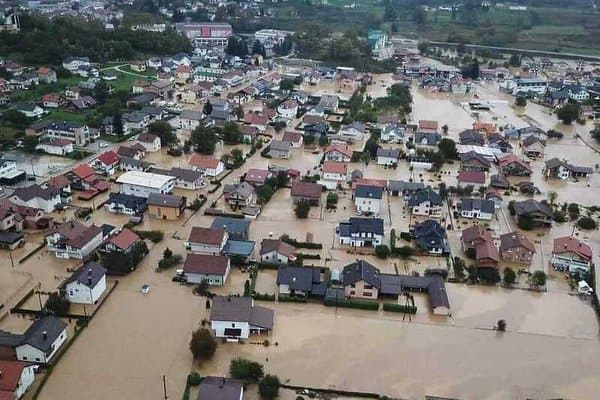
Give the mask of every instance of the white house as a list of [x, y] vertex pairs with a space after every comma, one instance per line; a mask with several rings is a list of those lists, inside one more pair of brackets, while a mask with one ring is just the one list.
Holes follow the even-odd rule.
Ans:
[[34, 103], [23, 103], [15, 105], [15, 110], [23, 114], [24, 115], [29, 118], [36, 118], [42, 116], [44, 112], [43, 108], [40, 107]]
[[347, 165], [348, 164], [344, 163], [329, 161], [323, 163], [322, 171], [323, 169], [323, 179], [325, 180], [339, 182], [345, 182], [347, 178]]
[[205, 176], [215, 177], [221, 174], [224, 170], [224, 164], [218, 159], [212, 156], [203, 155], [195, 154], [190, 157], [189, 161], [189, 165], [194, 169], [203, 172]]
[[492, 200], [488, 200], [475, 198], [462, 198], [460, 206], [460, 216], [467, 218], [473, 218], [481, 220], [490, 220], [493, 218], [495, 211], [495, 204]]
[[261, 243], [260, 256], [261, 262], [269, 264], [285, 264], [296, 261], [295, 248], [287, 243], [286, 243], [281, 240], [268, 239], [264, 239]]
[[380, 211], [381, 202], [383, 195], [383, 189], [377, 186], [359, 185], [355, 187], [353, 195], [354, 202], [358, 214], [369, 213], [374, 215], [378, 215]]
[[342, 125], [338, 133], [339, 135], [360, 140], [366, 132], [366, 128], [364, 124], [359, 122], [355, 122], [348, 125]]
[[551, 263], [555, 269], [563, 271], [574, 272], [580, 271], [587, 272], [591, 266], [593, 253], [592, 254], [592, 249], [588, 244], [584, 243], [572, 236], [554, 238]]
[[350, 162], [352, 157], [352, 150], [338, 144], [334, 144], [327, 147], [324, 152], [325, 161], [348, 162]]
[[200, 123], [205, 117], [202, 112], [196, 111], [184, 110], [178, 117], [173, 119], [177, 122], [175, 127], [179, 129], [193, 130], [197, 128], [200, 124]]
[[36, 146], [36, 150], [40, 150], [48, 154], [64, 156], [74, 151], [74, 143], [70, 140], [58, 138], [51, 141], [40, 143]]
[[400, 154], [399, 150], [395, 149], [391, 149], [377, 148], [377, 165], [389, 165], [387, 166], [397, 165]]
[[274, 311], [270, 309], [260, 306], [254, 304], [254, 299], [247, 297], [233, 297], [217, 296], [213, 298], [210, 313], [211, 328], [215, 333], [216, 337], [226, 338], [229, 341], [237, 341], [240, 339], [248, 339], [251, 334], [267, 334], [273, 329]]
[[282, 118], [291, 119], [296, 117], [298, 109], [298, 102], [292, 99], [288, 99], [280, 104], [277, 108], [277, 112]]
[[148, 133], [141, 133], [137, 138], [138, 142], [145, 147], [148, 152], [153, 152], [161, 150], [161, 138], [156, 135]]
[[4, 399], [17, 400], [21, 398], [33, 383], [35, 379], [35, 373], [38, 368], [38, 366], [28, 362], [9, 360], [0, 360], [0, 399]]
[[54, 211], [57, 205], [61, 204], [61, 190], [51, 187], [47, 187], [45, 188], [39, 185], [35, 184], [27, 187], [16, 188], [13, 193], [10, 199], [13, 203], [34, 208], [41, 209], [48, 213]]
[[85, 57], [69, 57], [64, 60], [62, 64], [64, 68], [72, 72], [76, 71], [80, 69], [80, 67], [86, 67], [90, 66], [90, 62], [89, 58]]
[[65, 342], [67, 338], [67, 324], [55, 317], [51, 316], [46, 316], [37, 320], [25, 331], [22, 342], [16, 348], [16, 355], [18, 360], [43, 364], [49, 364], [60, 348]]
[[219, 255], [220, 254], [228, 239], [228, 233], [222, 229], [216, 229], [201, 227], [193, 227], [190, 233], [188, 240], [185, 244], [185, 249], [197, 254]]
[[345, 222], [340, 222], [336, 231], [339, 238], [339, 243], [342, 244], [354, 247], [374, 247], [383, 244], [384, 232], [383, 220], [379, 218], [357, 218], [353, 217]]
[[204, 282], [212, 286], [224, 286], [230, 271], [230, 260], [227, 256], [203, 254], [187, 254], [183, 268], [184, 275], [187, 282], [197, 284]]
[[64, 290], [65, 296], [71, 303], [84, 304], [95, 304], [106, 290], [106, 269], [96, 262], [88, 262], [74, 272], [64, 285]]
[[427, 189], [420, 190], [415, 193], [408, 199], [407, 204], [410, 208], [412, 214], [426, 216], [433, 218], [437, 218], [441, 217], [442, 209], [442, 201], [440, 196], [430, 188], [425, 188]]
[[176, 178], [171, 176], [156, 174], [147, 172], [135, 171], [129, 171], [124, 173], [117, 179], [117, 183], [119, 183], [120, 191], [122, 193], [140, 197], [148, 198], [151, 193], [155, 193], [168, 194], [172, 192], [175, 185]]
[[72, 220], [64, 223], [45, 236], [45, 240], [49, 251], [54, 252], [56, 257], [68, 259], [70, 258], [83, 259], [89, 255], [102, 243], [103, 239], [102, 229], [95, 225], [87, 226], [77, 221]]

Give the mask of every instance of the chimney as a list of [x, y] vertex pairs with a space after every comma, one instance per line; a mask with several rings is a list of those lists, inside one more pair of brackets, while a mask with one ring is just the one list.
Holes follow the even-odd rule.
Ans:
[[47, 331], [44, 330], [42, 333], [43, 339], [46, 340], [48, 338]]

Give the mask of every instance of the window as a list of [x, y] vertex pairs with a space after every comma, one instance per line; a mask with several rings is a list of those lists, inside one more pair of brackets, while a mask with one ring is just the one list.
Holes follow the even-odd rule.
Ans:
[[355, 295], [355, 291], [350, 291], [350, 295], [353, 296]]
[[365, 284], [364, 289], [373, 289], [373, 286], [369, 284]]
[[370, 292], [363, 292], [363, 296], [368, 297], [372, 297], [373, 294]]
[[350, 285], [352, 287], [350, 288], [355, 288], [356, 287], [355, 283], [354, 283]]

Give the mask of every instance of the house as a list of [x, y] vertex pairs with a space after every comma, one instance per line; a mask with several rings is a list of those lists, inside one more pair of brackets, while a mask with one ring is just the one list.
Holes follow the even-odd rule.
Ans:
[[485, 193], [484, 198], [493, 202], [496, 209], [500, 209], [502, 205], [503, 199], [501, 195], [495, 190], [494, 189], [490, 189]]
[[41, 102], [43, 107], [48, 108], [58, 108], [63, 104], [63, 100], [61, 96], [57, 94], [53, 93], [50, 93], [43, 96], [42, 95]]
[[513, 148], [508, 139], [504, 136], [498, 133], [488, 136], [488, 147], [493, 149], [497, 149], [504, 153], [510, 152]]
[[[388, 123], [383, 126], [380, 137], [382, 142], [391, 143], [402, 143], [406, 130], [406, 125], [401, 125], [396, 122], [391, 122], [393, 123]], [[392, 118], [396, 121], [396, 116]]]
[[497, 270], [500, 259], [499, 251], [492, 241], [485, 241], [475, 246], [475, 256], [476, 264], [477, 268], [493, 268]]
[[40, 82], [43, 83], [47, 84], [56, 83], [57, 81], [57, 76], [55, 71], [49, 68], [45, 67], [40, 67], [37, 71], [37, 75]]
[[110, 176], [115, 174], [118, 168], [119, 164], [119, 157], [117, 153], [111, 150], [104, 152], [89, 164], [99, 172], [105, 176]]
[[192, 190], [197, 190], [204, 186], [204, 182], [203, 175], [200, 171], [189, 169], [173, 167], [169, 170], [152, 167], [150, 170], [151, 173], [174, 177], [175, 179], [175, 187]]
[[377, 165], [383, 165], [390, 166], [397, 165], [399, 157], [400, 157], [400, 153], [398, 149], [391, 149], [377, 148]]
[[261, 262], [268, 264], [286, 264], [295, 262], [297, 258], [295, 254], [296, 250], [295, 247], [281, 240], [269, 239], [263, 239], [261, 243], [260, 258]]
[[323, 179], [326, 180], [341, 183], [345, 182], [347, 178], [347, 164], [338, 162], [328, 161], [324, 162], [322, 167], [323, 175]]
[[213, 229], [223, 229], [228, 235], [229, 239], [234, 240], [247, 240], [249, 236], [250, 221], [243, 219], [218, 216], [212, 221], [211, 227]]
[[407, 204], [410, 209], [412, 214], [427, 216], [433, 218], [440, 218], [442, 213], [442, 200], [439, 194], [431, 189], [430, 187], [424, 188], [426, 189], [416, 191], [408, 200]]
[[[142, 150], [136, 147], [131, 146], [119, 146], [118, 150], [116, 152], [120, 159], [121, 157], [132, 158], [136, 160], [140, 160], [144, 157], [145, 153], [145, 149], [142, 145], [138, 145]], [[119, 166], [121, 166], [121, 163], [119, 163]]]
[[411, 182], [403, 181], [389, 180], [387, 187], [388, 194], [392, 196], [402, 196], [406, 200], [416, 193], [418, 191], [426, 189], [424, 183], [420, 182]]
[[20, 342], [15, 348], [17, 360], [42, 364], [49, 364], [67, 339], [67, 324], [53, 316], [45, 316], [34, 321], [24, 333]]
[[461, 234], [461, 245], [464, 252], [473, 251], [475, 250], [477, 246], [484, 242], [493, 242], [492, 234], [481, 226], [478, 225], [474, 225], [464, 229]]
[[204, 282], [212, 286], [223, 286], [225, 283], [230, 271], [230, 262], [229, 257], [220, 255], [206, 254], [187, 254], [183, 267], [184, 276], [187, 282], [197, 284]]
[[136, 247], [142, 240], [135, 232], [127, 228], [123, 228], [123, 229], [116, 233], [109, 236], [102, 244], [99, 248], [99, 252], [110, 253], [114, 253], [116, 252], [125, 254], [129, 254], [134, 251]]
[[485, 139], [483, 135], [479, 132], [473, 129], [468, 129], [463, 131], [459, 132], [459, 143], [462, 145], [468, 145], [483, 146], [485, 143]]
[[347, 148], [347, 146], [343, 146], [338, 144], [332, 144], [325, 148], [324, 153], [324, 160], [327, 161], [346, 162], [350, 162], [352, 158], [352, 151]]
[[75, 220], [70, 220], [53, 229], [53, 231], [45, 236], [45, 240], [49, 251], [54, 253], [55, 257], [69, 259], [69, 258], [84, 259], [100, 246], [103, 240], [103, 233], [101, 228], [95, 225], [87, 226]]
[[570, 272], [568, 273], [582, 272], [586, 273], [589, 269], [592, 263], [592, 249], [589, 245], [584, 243], [572, 236], [567, 236], [563, 237], [554, 238], [551, 264], [556, 270]]
[[415, 240], [418, 249], [433, 255], [446, 255], [450, 253], [450, 250], [445, 229], [435, 220], [428, 219], [415, 225], [410, 231], [411, 235]]
[[553, 217], [553, 213], [549, 206], [543, 203], [530, 199], [528, 200], [520, 201], [516, 201], [513, 205], [515, 216], [518, 222], [528, 219], [532, 222], [534, 226], [545, 227], [549, 227], [552, 225]]
[[198, 393], [197, 400], [243, 400], [244, 394], [244, 381], [223, 377], [207, 376], [202, 379], [202, 381], [198, 387]]
[[496, 128], [495, 124], [489, 122], [475, 121], [474, 121], [472, 125], [474, 131], [488, 135], [496, 133]]
[[200, 171], [206, 176], [215, 177], [221, 174], [224, 170], [224, 166], [223, 162], [212, 156], [195, 154], [190, 157], [188, 162], [192, 169]]
[[294, 148], [298, 148], [302, 146], [303, 142], [303, 137], [301, 133], [299, 132], [286, 131], [282, 137], [282, 141], [283, 141], [291, 143], [293, 149]]
[[268, 179], [272, 177], [272, 173], [268, 170], [256, 169], [252, 168], [247, 171], [244, 178], [244, 182], [246, 182], [254, 186], [254, 187], [258, 187], [264, 185]]
[[15, 189], [10, 199], [15, 204], [40, 209], [47, 213], [54, 211], [57, 206], [61, 203], [61, 190], [50, 187], [43, 187], [37, 184], [26, 187], [19, 187]]
[[342, 244], [354, 247], [374, 247], [383, 244], [384, 232], [384, 227], [383, 220], [379, 218], [362, 218], [352, 217], [347, 221], [340, 222], [336, 230], [336, 232], [339, 237], [339, 243]]
[[342, 125], [338, 131], [338, 135], [339, 135], [357, 140], [361, 140], [366, 133], [366, 127], [364, 123], [358, 122], [354, 122], [347, 125]]
[[12, 250], [16, 249], [18, 247], [23, 246], [25, 242], [24, 238], [24, 234], [22, 232], [4, 231], [0, 231], [0, 248]]
[[119, 185], [119, 189], [121, 193], [148, 198], [151, 193], [155, 193], [166, 194], [171, 193], [175, 185], [176, 178], [170, 176], [151, 173], [149, 172], [129, 171], [122, 174], [116, 181]]
[[513, 154], [507, 154], [498, 160], [498, 166], [501, 173], [506, 176], [530, 176], [532, 173], [532, 168], [528, 162], [518, 157]]
[[141, 145], [145, 147], [148, 152], [153, 152], [161, 150], [161, 138], [156, 135], [148, 133], [142, 133], [138, 135], [137, 140]]
[[546, 144], [543, 140], [533, 135], [524, 138], [521, 142], [521, 146], [523, 154], [530, 158], [538, 158], [543, 157]]
[[369, 214], [378, 215], [380, 211], [381, 201], [383, 197], [383, 189], [377, 186], [357, 185], [354, 189], [353, 198], [357, 211], [359, 215], [363, 213]]
[[44, 110], [40, 107], [34, 103], [30, 102], [25, 102], [21, 103], [18, 103], [13, 106], [14, 110], [18, 111], [26, 117], [31, 118], [36, 118], [40, 117], [44, 114]]
[[481, 171], [458, 171], [457, 181], [459, 186], [464, 188], [465, 187], [472, 186], [476, 190], [486, 185], [486, 177], [485, 172]]
[[228, 234], [223, 228], [215, 228], [193, 227], [188, 238], [188, 240], [185, 244], [186, 250], [199, 254], [219, 255], [228, 240]]
[[109, 198], [104, 205], [108, 211], [120, 214], [133, 215], [141, 215], [147, 210], [147, 198], [120, 193], [110, 193]]
[[430, 120], [419, 120], [418, 123], [418, 129], [420, 132], [433, 133], [437, 133], [438, 131], [438, 121]]
[[272, 140], [269, 146], [269, 154], [272, 158], [281, 159], [289, 159], [291, 154], [292, 144], [293, 143], [281, 140]]
[[187, 204], [187, 197], [156, 192], [152, 192], [147, 196], [148, 213], [150, 217], [159, 219], [170, 220], [177, 220], [183, 213]]
[[506, 190], [510, 188], [510, 183], [507, 178], [500, 174], [494, 174], [496, 175], [491, 175], [490, 180], [490, 186], [494, 188], [500, 189], [504, 189]]
[[35, 379], [35, 373], [38, 367], [36, 365], [26, 362], [11, 360], [0, 360], [0, 399], [9, 400], [16, 400], [21, 399], [33, 383]]
[[49, 154], [61, 156], [65, 156], [74, 151], [74, 144], [71, 140], [58, 138], [56, 139], [42, 142], [36, 145], [36, 150]]
[[306, 136], [311, 136], [317, 139], [323, 137], [327, 136], [329, 129], [328, 124], [324, 122], [320, 122], [318, 123], [305, 125], [303, 129]]
[[316, 296], [323, 297], [325, 294], [327, 283], [322, 281], [320, 269], [315, 267], [284, 265], [280, 265], [278, 269], [276, 282], [279, 288], [279, 294], [302, 297]]
[[460, 164], [462, 170], [467, 171], [489, 171], [491, 167], [491, 162], [487, 158], [480, 154], [474, 151], [470, 151], [468, 152], [459, 154]]
[[254, 196], [254, 187], [247, 182], [243, 182], [238, 184], [225, 184], [223, 191], [225, 199], [232, 208], [242, 208], [247, 206], [251, 204]]
[[330, 113], [334, 113], [338, 111], [337, 110], [339, 106], [339, 100], [338, 96], [330, 95], [323, 95], [319, 101], [318, 106], [319, 107], [326, 111]]
[[298, 110], [299, 106], [297, 100], [289, 99], [284, 101], [277, 107], [277, 111], [279, 115], [283, 118], [291, 119], [296, 117]]
[[267, 334], [273, 329], [274, 311], [270, 309], [260, 306], [254, 304], [254, 299], [247, 297], [215, 296], [212, 301], [210, 316], [211, 328], [217, 337], [225, 338], [230, 341], [237, 341], [240, 339], [248, 339], [251, 334]]
[[154, 164], [150, 162], [148, 162], [141, 160], [123, 156], [120, 156], [120, 161], [119, 166], [122, 171], [132, 171], [147, 172], [151, 169]]
[[587, 167], [576, 166], [567, 162], [566, 160], [561, 160], [557, 158], [553, 158], [546, 161], [543, 170], [544, 175], [548, 178], [557, 178], [565, 180], [572, 178], [584, 178], [593, 173], [593, 168]]
[[417, 131], [414, 136], [414, 143], [417, 148], [430, 149], [437, 148], [438, 142], [442, 139], [438, 132], [429, 132]]
[[26, 174], [24, 170], [18, 169], [16, 161], [7, 159], [0, 153], [0, 183], [6, 185], [11, 185], [26, 179]]
[[460, 215], [465, 218], [473, 218], [481, 220], [490, 220], [493, 218], [495, 211], [495, 205], [493, 201], [489, 200], [482, 199], [476, 198], [462, 198], [460, 205]]
[[92, 261], [84, 264], [73, 273], [63, 284], [61, 290], [66, 298], [72, 303], [81, 304], [95, 304], [106, 290], [106, 269], [96, 262]]
[[500, 244], [499, 248], [501, 257], [503, 261], [515, 263], [530, 264], [534, 255], [536, 252], [534, 244], [524, 235], [518, 231], [514, 231], [512, 232], [500, 235]]
[[314, 206], [318, 206], [320, 203], [321, 195], [323, 190], [323, 186], [319, 184], [313, 183], [296, 181], [292, 184], [291, 191], [291, 196], [294, 204], [295, 204], [302, 200], [307, 201]]

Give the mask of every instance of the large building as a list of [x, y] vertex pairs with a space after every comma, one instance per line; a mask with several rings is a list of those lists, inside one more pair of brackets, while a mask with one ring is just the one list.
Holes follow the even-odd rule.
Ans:
[[195, 47], [205, 46], [216, 47], [225, 47], [233, 33], [232, 26], [226, 23], [193, 22], [192, 22], [190, 23], [177, 23], [176, 26], [177, 31], [184, 34], [192, 42]]
[[171, 193], [175, 185], [176, 178], [171, 176], [170, 176], [138, 171], [127, 171], [116, 180], [120, 187], [120, 192], [125, 194], [139, 197], [148, 198], [151, 193], [157, 193], [166, 194]]

